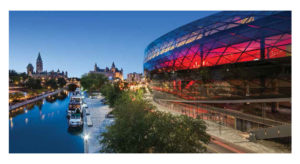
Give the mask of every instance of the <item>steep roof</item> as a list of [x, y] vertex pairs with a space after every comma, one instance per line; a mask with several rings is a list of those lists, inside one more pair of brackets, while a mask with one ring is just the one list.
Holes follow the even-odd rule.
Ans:
[[37, 60], [40, 61], [42, 60], [41, 57], [40, 53], [39, 51]]

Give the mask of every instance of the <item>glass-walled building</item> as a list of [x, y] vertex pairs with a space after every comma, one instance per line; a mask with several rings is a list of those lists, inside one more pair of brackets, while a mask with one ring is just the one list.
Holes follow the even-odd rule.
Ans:
[[[155, 40], [145, 49], [144, 64], [144, 70], [153, 90], [157, 92], [158, 97], [162, 97], [168, 99], [189, 100], [179, 106], [178, 110], [188, 105], [193, 111], [187, 115], [195, 117], [200, 114], [207, 113], [217, 113], [222, 114], [231, 119], [230, 123], [232, 127], [243, 130], [248, 130], [254, 126], [266, 126], [279, 125], [282, 123], [290, 123], [291, 105], [290, 101], [291, 95], [291, 11], [224, 11], [195, 21], [180, 27], [166, 34]], [[205, 100], [246, 100], [249, 99], [254, 100], [259, 99], [261, 103], [220, 103], [214, 104], [196, 103]], [[255, 116], [268, 119], [273, 122], [269, 124], [250, 119], [232, 114], [228, 114], [228, 111], [239, 112], [250, 116]], [[224, 110], [208, 110], [202, 106], [211, 106]], [[170, 105], [170, 101], [164, 104]], [[265, 103], [262, 101], [268, 99]]]

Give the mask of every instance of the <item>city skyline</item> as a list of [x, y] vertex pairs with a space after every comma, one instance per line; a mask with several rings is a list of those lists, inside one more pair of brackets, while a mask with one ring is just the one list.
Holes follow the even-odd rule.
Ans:
[[[26, 12], [21, 19], [14, 16], [11, 34], [11, 68], [21, 67], [24, 61], [30, 59], [29, 51], [34, 51], [40, 47], [46, 47], [47, 52], [38, 53], [35, 67], [31, 64], [27, 64], [27, 75], [9, 70], [9, 153], [160, 153], [292, 153], [292, 75], [292, 25], [292, 11], [253, 11], [221, 11], [186, 23], [183, 19], [179, 19], [181, 12], [169, 13], [168, 24], [163, 23], [164, 12], [154, 14], [146, 12], [55, 12], [35, 13], [42, 16], [38, 18]], [[74, 76], [82, 78], [68, 78], [68, 74], [62, 71], [49, 71], [55, 67], [72, 72]], [[175, 25], [179, 21], [184, 23]], [[21, 28], [15, 29], [16, 25]]]
[[59, 69], [68, 71], [70, 77], [79, 77], [93, 69], [95, 62], [101, 68], [109, 67], [113, 61], [117, 66], [124, 69], [124, 78], [129, 73], [136, 72], [143, 73], [143, 65], [144, 49], [153, 40], [159, 37], [168, 31], [173, 30], [187, 23], [215, 13], [215, 11], [174, 11], [170, 12], [132, 11], [74, 11], [70, 12], [58, 11], [10, 11], [10, 31], [9, 33], [10, 41], [9, 69], [13, 69], [19, 72], [26, 72], [26, 68], [27, 64], [35, 60], [39, 52], [44, 60], [44, 70], [55, 70]]

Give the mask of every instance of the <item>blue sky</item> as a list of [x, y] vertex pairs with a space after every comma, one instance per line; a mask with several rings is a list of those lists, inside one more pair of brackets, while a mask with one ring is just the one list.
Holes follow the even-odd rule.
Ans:
[[109, 68], [114, 60], [117, 68], [123, 68], [125, 78], [127, 73], [136, 72], [143, 73], [143, 63], [144, 51], [148, 44], [162, 35], [178, 27], [198, 19], [212, 14], [217, 12], [211, 11], [10, 11], [9, 18], [9, 69], [13, 69], [19, 72], [25, 72], [28, 62], [32, 63], [35, 69], [35, 63], [39, 51], [44, 63], [44, 70], [67, 70], [70, 77], [80, 77], [85, 73], [93, 69], [95, 62], [101, 68], [108, 66]]

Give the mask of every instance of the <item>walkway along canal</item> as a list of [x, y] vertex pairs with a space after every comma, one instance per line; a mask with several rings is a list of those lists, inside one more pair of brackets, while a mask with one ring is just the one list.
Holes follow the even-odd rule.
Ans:
[[[100, 96], [98, 97], [94, 99], [90, 98], [86, 98], [85, 101], [86, 102], [88, 106], [87, 111], [88, 111], [88, 115], [86, 115], [86, 111], [85, 109], [84, 115], [84, 119], [83, 134], [88, 136], [88, 137], [87, 141], [86, 139], [84, 145], [84, 152], [87, 153], [97, 153], [101, 150], [101, 146], [99, 142], [101, 138], [100, 136], [101, 134], [102, 133], [106, 131], [106, 126], [109, 126], [113, 121], [113, 119], [104, 118], [106, 117], [104, 116], [112, 110], [108, 105], [104, 105], [100, 100], [104, 98], [105, 97]], [[87, 122], [87, 118], [88, 116], [92, 123], [92, 125], [88, 126]]]
[[10, 111], [19, 107], [23, 106], [27, 104], [33, 103], [37, 101], [45, 98], [49, 96], [51, 96], [57, 94], [65, 89], [62, 89], [64, 88], [60, 89], [59, 89], [53, 92], [48, 93], [40, 96], [33, 99], [27, 100], [23, 102], [22, 102], [9, 106], [9, 109]]

